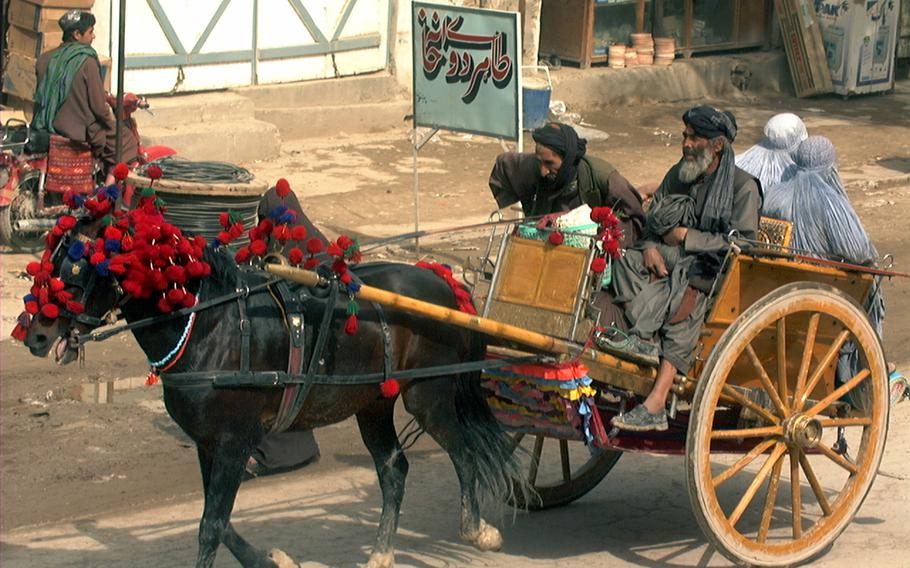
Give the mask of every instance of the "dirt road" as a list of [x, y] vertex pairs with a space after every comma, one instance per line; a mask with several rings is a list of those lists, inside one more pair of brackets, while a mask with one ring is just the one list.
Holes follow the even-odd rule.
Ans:
[[[85, 367], [56, 367], [50, 361], [34, 359], [18, 344], [0, 341], [0, 425], [2, 566], [187, 565], [194, 554], [199, 482], [194, 449], [164, 411], [157, 388], [125, 389], [145, 378], [146, 360], [131, 338], [122, 337], [88, 348]], [[454, 478], [444, 456], [429, 442], [423, 442], [414, 460], [399, 543], [401, 565], [577, 566], [603, 563], [651, 566], [725, 564], [705, 544], [694, 523], [683, 490], [682, 460], [627, 455], [611, 477], [575, 507], [519, 519], [506, 529], [506, 549], [500, 554], [480, 555], [457, 543]], [[735, 146], [742, 151], [759, 138], [762, 124], [774, 113], [786, 110], [801, 113], [811, 133], [828, 135], [838, 147], [840, 168], [858, 211], [882, 253], [895, 253], [898, 270], [907, 270], [910, 246], [906, 220], [910, 212], [910, 84], [903, 82], [893, 96], [800, 101], [786, 98], [713, 102], [738, 114], [741, 133]], [[279, 480], [262, 480], [243, 488], [236, 518], [255, 542], [284, 548], [299, 560], [318, 559], [318, 565], [347, 566], [363, 561], [377, 518], [377, 491], [370, 463], [354, 428], [346, 422], [319, 432], [324, 460], [310, 472]], [[330, 231], [356, 233], [365, 241], [412, 230], [411, 154], [404, 130], [324, 141], [287, 142], [279, 160], [247, 165], [263, 179], [288, 178], [316, 223]], [[485, 183], [499, 143], [464, 135], [442, 134], [421, 152], [421, 228], [442, 228], [484, 220], [494, 206]], [[903, 527], [910, 518], [910, 496], [907, 407], [898, 407], [883, 468], [901, 479], [881, 476], [859, 517], [824, 560], [825, 565], [849, 566], [870, 558], [857, 551], [870, 548], [877, 566], [905, 566], [908, 561], [887, 552], [904, 546]], [[591, 142], [588, 152], [608, 159], [635, 184], [656, 182], [679, 155], [680, 115], [687, 103], [580, 111], [585, 122], [609, 134], [609, 140]], [[886, 283], [885, 349], [890, 361], [910, 362], [906, 347], [910, 342], [910, 280]], [[29, 284], [19, 276], [30, 256], [0, 253], [0, 334], [7, 336]], [[481, 233], [423, 239], [423, 255], [458, 264], [479, 251]], [[377, 248], [375, 258], [417, 259], [408, 247]], [[107, 383], [120, 387], [107, 405], [87, 402], [107, 393]], [[218, 565], [235, 565], [223, 556]]]

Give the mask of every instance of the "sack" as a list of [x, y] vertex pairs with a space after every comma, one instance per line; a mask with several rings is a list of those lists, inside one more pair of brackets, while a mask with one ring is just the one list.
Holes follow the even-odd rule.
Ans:
[[29, 133], [29, 138], [27, 143], [24, 148], [27, 153], [35, 154], [40, 153], [47, 153], [50, 145], [50, 133], [46, 131], [32, 129]]

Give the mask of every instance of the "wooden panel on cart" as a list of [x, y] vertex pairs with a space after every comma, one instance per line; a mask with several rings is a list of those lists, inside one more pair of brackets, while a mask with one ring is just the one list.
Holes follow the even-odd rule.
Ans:
[[534, 331], [566, 339], [586, 338], [592, 324], [581, 317], [573, 338], [577, 312], [581, 309], [583, 287], [587, 279], [589, 256], [589, 250], [563, 246], [554, 246], [542, 241], [532, 240], [510, 235], [500, 258], [485, 312], [485, 317]]
[[[799, 281], [824, 283], [836, 287], [862, 305], [873, 283], [872, 275], [843, 271], [835, 268], [780, 258], [758, 258], [742, 255], [735, 257], [725, 277], [703, 329], [703, 345], [699, 359], [704, 360], [727, 328], [746, 310], [765, 295], [786, 284]], [[786, 362], [788, 373], [798, 373], [802, 351], [798, 348], [805, 343], [811, 313], [788, 315], [785, 332], [791, 355]], [[812, 360], [816, 365], [844, 327], [831, 318], [822, 314], [819, 324]], [[767, 369], [777, 368], [777, 338], [775, 329], [769, 329], [757, 337], [752, 344], [758, 358]], [[754, 368], [748, 358], [742, 356], [731, 373], [730, 383], [751, 388], [759, 384]], [[833, 390], [836, 357], [827, 369], [812, 396], [820, 396]], [[824, 314], [824, 306], [819, 306], [819, 311]]]

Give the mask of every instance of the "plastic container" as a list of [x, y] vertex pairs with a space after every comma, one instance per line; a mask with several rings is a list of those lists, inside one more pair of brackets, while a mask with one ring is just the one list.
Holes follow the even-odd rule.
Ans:
[[522, 122], [524, 130], [532, 130], [545, 125], [549, 117], [549, 108], [552, 90], [552, 85], [549, 73], [549, 69], [545, 66], [524, 66], [522, 81]]

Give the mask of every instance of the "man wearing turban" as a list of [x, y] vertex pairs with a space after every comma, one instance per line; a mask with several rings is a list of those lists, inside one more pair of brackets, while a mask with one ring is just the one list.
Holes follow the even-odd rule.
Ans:
[[536, 144], [535, 153], [503, 153], [498, 156], [490, 177], [489, 185], [499, 209], [520, 202], [525, 216], [536, 216], [569, 211], [587, 203], [590, 207], [611, 206], [621, 218], [625, 244], [633, 242], [640, 236], [644, 223], [644, 214], [641, 195], [612, 165], [601, 159], [586, 155], [586, 140], [579, 137], [573, 127], [559, 123], [549, 123], [533, 131], [532, 136]]
[[[601, 335], [597, 342], [604, 350], [630, 353], [659, 366], [655, 386], [643, 404], [614, 419], [614, 426], [631, 431], [667, 430], [666, 401], [676, 373], [689, 373], [707, 308], [707, 298], [727, 253], [735, 243], [735, 234], [750, 241], [757, 238], [762, 195], [760, 181], [736, 166], [731, 145], [736, 135], [737, 127], [734, 115], [706, 106], [697, 106], [683, 114], [684, 125], [682, 159], [668, 171], [654, 197], [654, 204], [648, 212], [643, 239], [623, 255], [614, 270], [616, 302], [624, 305], [624, 312], [630, 326], [631, 340], [619, 343]], [[659, 340], [659, 347], [649, 342], [655, 334]]]
[[[95, 18], [91, 13], [77, 10], [69, 10], [57, 21], [63, 32], [63, 43], [58, 47], [41, 55], [36, 62], [37, 85], [32, 129], [39, 133], [56, 134], [74, 141], [87, 143], [91, 146], [93, 154], [104, 162], [107, 171], [116, 163], [115, 148], [115, 133], [116, 121], [106, 98], [98, 55], [91, 45], [95, 37], [94, 30]], [[138, 154], [138, 143], [128, 129], [122, 129], [124, 135], [121, 161], [128, 162]]]

